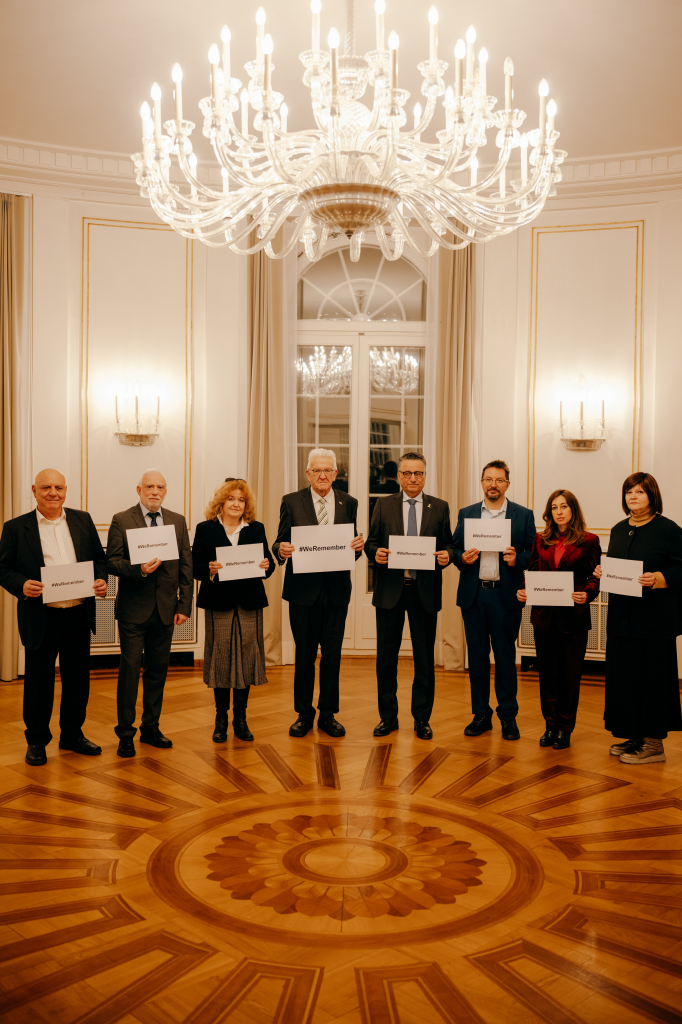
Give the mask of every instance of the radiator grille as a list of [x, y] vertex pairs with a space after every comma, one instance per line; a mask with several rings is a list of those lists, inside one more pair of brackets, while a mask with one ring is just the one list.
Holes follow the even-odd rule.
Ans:
[[[91, 646], [105, 645], [110, 647], [119, 645], [115, 619], [115, 600], [117, 588], [117, 576], [109, 575], [107, 579], [107, 592], [105, 597], [96, 599], [96, 634], [91, 634]], [[187, 621], [180, 626], [175, 627], [173, 635], [173, 644], [180, 643], [191, 644], [197, 641], [196, 620], [194, 612], [194, 602], [196, 598], [196, 586], [194, 589], [192, 612]]]

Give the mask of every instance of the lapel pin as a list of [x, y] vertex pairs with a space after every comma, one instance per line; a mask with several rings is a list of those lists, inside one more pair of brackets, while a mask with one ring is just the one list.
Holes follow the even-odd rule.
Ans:
[[426, 506], [429, 508], [431, 508], [431, 503], [430, 503]]

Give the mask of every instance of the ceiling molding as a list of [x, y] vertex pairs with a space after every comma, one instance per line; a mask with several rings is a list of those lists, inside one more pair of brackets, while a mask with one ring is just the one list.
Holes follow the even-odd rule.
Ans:
[[[116, 193], [130, 197], [139, 195], [131, 159], [127, 154], [47, 145], [41, 143], [0, 137], [0, 179], [28, 186], [55, 186], [80, 189], [92, 193]], [[557, 198], [585, 197], [616, 194], [621, 195], [647, 191], [677, 189], [682, 185], [682, 148], [588, 158], [571, 158], [562, 164], [562, 179], [557, 188]], [[197, 169], [199, 179], [209, 184], [222, 185], [218, 166], [200, 162]], [[171, 168], [171, 180], [180, 181], [177, 165]]]

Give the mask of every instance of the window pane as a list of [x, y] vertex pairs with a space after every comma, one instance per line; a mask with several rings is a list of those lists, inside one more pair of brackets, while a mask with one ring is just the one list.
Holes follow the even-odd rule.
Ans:
[[423, 445], [423, 398], [406, 398], [404, 401], [404, 411], [405, 409], [403, 442], [406, 449]]
[[349, 484], [349, 447], [338, 447], [334, 449], [337, 457], [337, 464], [338, 472], [337, 477], [333, 485], [335, 489], [348, 492]]
[[336, 449], [337, 445], [348, 445], [349, 441], [350, 417], [350, 397], [332, 398], [322, 396], [319, 400], [319, 446]]
[[400, 489], [396, 477], [398, 460], [401, 453], [401, 448], [394, 448], [370, 449], [369, 486], [369, 493], [372, 495], [392, 493]]
[[370, 373], [371, 393], [379, 395], [423, 395], [423, 374], [424, 348], [385, 347], [373, 347], [370, 351]]
[[316, 401], [314, 398], [303, 398], [299, 397], [297, 400], [297, 439], [299, 443], [308, 444], [313, 448], [315, 445]]

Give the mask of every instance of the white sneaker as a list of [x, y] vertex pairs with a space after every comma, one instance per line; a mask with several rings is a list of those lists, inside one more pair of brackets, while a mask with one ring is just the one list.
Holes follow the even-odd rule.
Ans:
[[609, 752], [610, 755], [619, 757], [620, 755], [624, 753], [631, 747], [637, 746], [637, 740], [633, 739], [630, 739], [621, 743], [615, 743], [610, 747]]
[[658, 739], [650, 738], [645, 738], [642, 742], [630, 748], [620, 755], [620, 762], [627, 764], [638, 764], [658, 762], [666, 762], [666, 757], [662, 741]]

